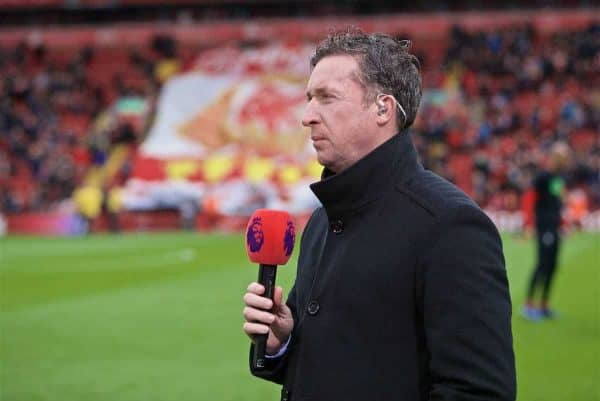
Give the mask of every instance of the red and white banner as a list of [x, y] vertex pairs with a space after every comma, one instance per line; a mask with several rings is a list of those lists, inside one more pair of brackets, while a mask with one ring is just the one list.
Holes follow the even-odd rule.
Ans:
[[[295, 213], [306, 213], [318, 205], [307, 184], [318, 180], [321, 170], [309, 139], [309, 131], [300, 122], [305, 103], [305, 80], [309, 73], [308, 62], [313, 46], [295, 46], [275, 45], [260, 49], [242, 50], [235, 48], [221, 48], [200, 54], [192, 71], [173, 77], [161, 89], [155, 121], [139, 151], [133, 167], [134, 179], [125, 187], [124, 204], [129, 209], [171, 206], [180, 203], [185, 199], [198, 199], [205, 209], [212, 209], [223, 214], [242, 214], [259, 207], [283, 207]], [[165, 197], [172, 199], [165, 206]]]

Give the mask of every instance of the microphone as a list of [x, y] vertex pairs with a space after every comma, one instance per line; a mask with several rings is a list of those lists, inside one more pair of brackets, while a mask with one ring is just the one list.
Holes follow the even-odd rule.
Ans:
[[[273, 300], [277, 266], [286, 264], [292, 253], [295, 241], [295, 227], [292, 219], [288, 212], [276, 210], [257, 209], [249, 219], [246, 231], [246, 251], [251, 262], [259, 263], [258, 282], [266, 288], [263, 296]], [[265, 365], [265, 354], [268, 334], [260, 334], [256, 336], [252, 364], [254, 369], [263, 369]]]

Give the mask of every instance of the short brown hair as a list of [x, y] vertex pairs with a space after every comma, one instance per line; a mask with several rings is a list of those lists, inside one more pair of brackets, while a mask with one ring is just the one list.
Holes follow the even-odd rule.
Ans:
[[397, 122], [399, 131], [409, 127], [414, 123], [420, 102], [422, 91], [420, 72], [420, 64], [416, 56], [410, 53], [411, 42], [407, 40], [397, 40], [388, 35], [379, 33], [367, 34], [358, 29], [352, 28], [342, 32], [334, 33], [330, 35], [318, 45], [310, 62], [313, 69], [321, 59], [329, 56], [346, 54], [356, 57], [360, 68], [358, 79], [366, 91], [366, 102], [374, 101], [378, 92], [393, 95], [400, 104], [406, 113], [406, 117], [397, 110]]

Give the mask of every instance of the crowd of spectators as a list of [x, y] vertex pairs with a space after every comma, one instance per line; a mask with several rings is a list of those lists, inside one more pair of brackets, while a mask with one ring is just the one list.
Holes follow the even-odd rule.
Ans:
[[599, 171], [600, 167], [600, 88], [600, 26], [594, 25], [583, 31], [557, 33], [545, 38], [540, 37], [530, 26], [520, 26], [498, 31], [469, 33], [457, 27], [452, 30], [442, 70], [425, 81], [426, 91], [434, 94], [443, 88], [445, 97], [440, 101], [425, 102], [416, 125], [421, 154], [427, 166], [454, 181], [470, 192], [477, 202], [492, 208], [515, 209], [519, 207], [518, 197], [526, 189], [552, 143], [559, 141], [568, 143], [573, 152], [567, 178], [570, 187], [585, 187], [593, 205], [600, 205]]
[[[518, 197], [528, 185], [547, 149], [555, 141], [568, 142], [574, 155], [569, 174], [569, 185], [585, 187], [593, 204], [600, 205], [598, 174], [600, 166], [600, 124], [599, 57], [600, 29], [597, 24], [579, 32], [563, 32], [542, 38], [529, 25], [488, 32], [467, 32], [456, 26], [449, 36], [446, 53], [441, 64], [425, 63], [424, 80], [425, 98], [413, 131], [424, 165], [462, 186], [483, 206], [511, 209], [518, 209]], [[169, 37], [156, 37], [145, 53], [138, 50], [129, 53], [126, 62], [128, 71], [137, 76], [136, 85], [129, 85], [122, 75], [116, 74], [107, 85], [94, 79], [95, 48], [85, 48], [74, 54], [55, 53], [42, 47], [19, 46], [15, 49], [0, 49], [0, 213], [51, 209], [70, 196], [92, 166], [103, 163], [112, 144], [116, 142], [139, 142], [139, 135], [146, 127], [119, 124], [97, 129], [93, 124], [116, 99], [131, 96], [141, 97], [154, 104], [161, 83], [180, 68], [176, 43]]]
[[78, 179], [84, 172], [89, 162], [89, 157], [85, 144], [84, 122], [88, 120], [104, 106], [101, 94], [87, 84], [86, 65], [90, 53], [85, 50], [66, 63], [56, 64], [50, 60], [46, 49], [42, 47], [31, 48], [23, 44], [11, 51], [4, 49], [0, 52], [0, 138], [0, 203], [2, 212], [44, 209], [70, 195]]
[[81, 184], [90, 168], [104, 164], [113, 144], [135, 142], [144, 127], [132, 125], [130, 121], [115, 118], [117, 99], [154, 98], [159, 86], [151, 67], [153, 63], [135, 52], [131, 52], [122, 67], [129, 74], [137, 73], [142, 77], [139, 85], [129, 85], [121, 74], [111, 75], [109, 84], [95, 79], [95, 66], [105, 67], [107, 62], [97, 59], [94, 48], [86, 47], [75, 53], [22, 44], [13, 49], [0, 49], [0, 212], [43, 211], [55, 208], [64, 200], [71, 196], [76, 186]]

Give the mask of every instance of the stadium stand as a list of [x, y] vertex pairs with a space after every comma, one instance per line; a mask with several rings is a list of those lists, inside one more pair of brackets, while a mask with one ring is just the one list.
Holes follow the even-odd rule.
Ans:
[[[518, 211], [520, 196], [528, 185], [539, 161], [550, 144], [558, 140], [568, 142], [575, 156], [569, 176], [570, 186], [584, 192], [589, 209], [600, 207], [599, 169], [600, 165], [600, 95], [597, 73], [600, 61], [598, 49], [599, 25], [591, 18], [571, 25], [568, 12], [561, 14], [564, 23], [547, 30], [547, 25], [527, 23], [504, 12], [496, 19], [497, 25], [483, 27], [472, 18], [458, 21], [448, 17], [429, 25], [430, 30], [393, 23], [394, 17], [357, 23], [413, 39], [423, 67], [425, 98], [413, 130], [423, 162], [429, 168], [455, 182], [485, 207], [492, 210]], [[59, 29], [56, 43], [31, 40], [31, 36], [5, 35], [6, 41], [0, 40], [0, 159], [0, 211], [5, 214], [55, 210], [63, 206], [78, 187], [89, 185], [99, 188], [107, 194], [111, 188], [124, 186], [131, 177], [155, 177], [160, 169], [153, 160], [140, 157], [139, 149], [155, 119], [159, 95], [169, 78], [198, 68], [208, 56], [233, 50], [239, 54], [257, 49], [279, 51], [281, 41], [264, 39], [268, 34], [248, 33], [248, 27], [230, 24], [210, 37], [195, 39], [177, 30], [139, 28], [135, 40], [146, 44], [134, 46], [130, 39], [108, 45], [92, 40], [82, 39], [90, 30], [84, 27], [80, 38], [69, 37]], [[312, 42], [321, 34], [308, 28], [301, 29], [300, 43], [291, 42], [290, 47]], [[200, 174], [196, 179], [207, 181], [207, 176]]]

